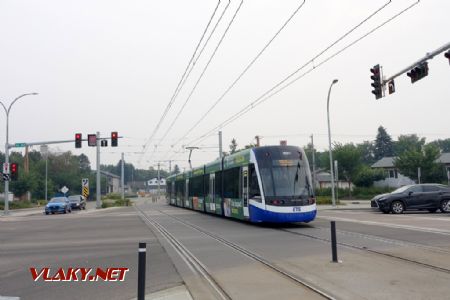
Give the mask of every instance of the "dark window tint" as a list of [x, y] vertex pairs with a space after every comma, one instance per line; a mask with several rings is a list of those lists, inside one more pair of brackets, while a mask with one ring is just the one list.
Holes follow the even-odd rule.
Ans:
[[190, 178], [189, 183], [189, 195], [190, 197], [194, 196], [199, 197], [203, 197], [203, 176], [198, 176], [196, 177]]
[[421, 192], [423, 191], [422, 186], [420, 186], [416, 185], [418, 186], [413, 186], [407, 190], [409, 191], [407, 192], [415, 192], [413, 193]]
[[222, 172], [220, 171], [215, 173], [215, 194], [220, 196], [221, 198], [222, 196]]
[[240, 169], [238, 166], [237, 168], [233, 168], [228, 170], [223, 171], [224, 181], [224, 198], [239, 198], [240, 174]]
[[423, 191], [426, 192], [437, 192], [441, 190], [436, 186], [423, 186]]
[[255, 200], [259, 200], [261, 203], [261, 194], [258, 182], [257, 174], [255, 168], [254, 164], [251, 164], [249, 167], [249, 197], [254, 199]]
[[205, 195], [209, 193], [209, 174], [203, 176], [204, 184], [204, 189]]
[[184, 180], [179, 180], [181, 181], [176, 181], [175, 188], [176, 199], [177, 198], [182, 199], [184, 198], [185, 184]]

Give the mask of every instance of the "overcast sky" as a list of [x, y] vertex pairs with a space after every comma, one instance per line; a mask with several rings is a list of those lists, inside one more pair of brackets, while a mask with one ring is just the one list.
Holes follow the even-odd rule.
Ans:
[[[277, 1], [245, 0], [200, 81], [200, 76], [241, 2], [222, 0], [207, 32], [208, 37], [223, 11], [227, 9], [153, 139], [149, 139], [169, 102], [218, 2], [213, 0], [175, 1], [123, 1], [1, 0], [0, 5], [0, 100], [6, 105], [22, 93], [39, 92], [38, 96], [25, 96], [14, 105], [10, 115], [10, 143], [73, 139], [76, 132], [86, 135], [100, 131], [103, 136], [109, 136], [111, 131], [118, 131], [122, 138], [117, 148], [102, 148], [102, 163], [117, 163], [121, 152], [125, 152], [126, 161], [145, 169], [158, 161], [171, 159], [182, 167], [186, 167], [188, 153], [182, 150], [183, 145], [200, 146], [192, 155], [193, 166], [215, 159], [218, 155], [218, 132], [200, 141], [191, 142], [210, 131], [262, 95], [389, 1], [344, 1], [308, 0], [260, 57], [219, 103], [193, 131], [187, 132], [226, 90], [276, 33], [303, 1]], [[425, 0], [325, 63], [321, 62], [415, 2], [410, 0], [395, 0], [303, 69], [298, 75], [318, 65], [309, 73], [282, 91], [223, 128], [224, 151], [228, 151], [231, 139], [236, 137], [239, 147], [255, 142], [255, 135], [262, 136], [261, 145], [279, 144], [279, 140], [287, 140], [288, 144], [305, 146], [313, 133], [317, 150], [327, 149], [326, 96], [333, 78], [340, 80], [332, 89], [330, 106], [333, 141], [347, 143], [374, 139], [379, 125], [383, 125], [394, 138], [401, 134], [416, 133], [430, 141], [440, 138], [449, 138], [450, 84], [450, 65], [441, 53], [429, 62], [429, 76], [412, 85], [405, 74], [396, 79], [396, 93], [377, 101], [371, 92], [370, 67], [381, 63], [385, 75], [390, 76], [450, 41], [448, 32], [450, 4], [449, 0]], [[95, 148], [89, 148], [85, 142], [82, 149], [74, 149], [74, 143], [49, 146], [52, 152], [71, 150], [74, 154], [86, 153], [95, 169]], [[5, 115], [0, 113], [0, 144], [5, 144]], [[185, 107], [171, 129], [166, 131], [185, 102]], [[148, 142], [145, 154], [139, 154]]]

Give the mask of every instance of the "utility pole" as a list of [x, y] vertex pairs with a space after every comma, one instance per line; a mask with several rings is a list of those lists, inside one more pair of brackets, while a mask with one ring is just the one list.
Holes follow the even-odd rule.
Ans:
[[158, 179], [158, 187], [157, 200], [158, 202], [160, 195], [160, 164], [158, 161], [158, 171], [157, 175]]
[[[338, 167], [338, 162], [336, 159], [334, 162], [335, 175], [336, 187], [336, 202], [338, 202], [339, 185]], [[350, 187], [349, 188], [350, 190]]]
[[256, 141], [256, 147], [260, 147], [260, 136], [256, 135], [255, 137]]
[[125, 197], [124, 196], [125, 192], [124, 191], [125, 186], [124, 188], [124, 154], [122, 151], [121, 158], [121, 197], [123, 201]]
[[169, 174], [171, 174], [171, 164], [172, 160], [169, 160]]
[[100, 132], [97, 132], [96, 134], [96, 138], [97, 158], [97, 173], [96, 192], [96, 208], [99, 209], [101, 208], [101, 185], [100, 166]]
[[222, 131], [219, 131], [218, 136], [219, 134], [219, 157], [221, 160], [223, 156], [222, 147]]
[[316, 179], [315, 162], [315, 152], [314, 143], [313, 134], [311, 134], [311, 139], [312, 157], [312, 168], [313, 188], [313, 192], [315, 189]]

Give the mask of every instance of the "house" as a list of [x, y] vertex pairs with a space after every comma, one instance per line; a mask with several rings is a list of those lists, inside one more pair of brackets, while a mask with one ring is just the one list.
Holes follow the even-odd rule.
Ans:
[[101, 175], [105, 176], [107, 179], [106, 192], [107, 194], [112, 193], [120, 193], [120, 176], [118, 176], [112, 173], [105, 171], [100, 171]]
[[[152, 179], [147, 181], [147, 191], [152, 194], [156, 194], [158, 191], [158, 178], [154, 178]], [[166, 189], [166, 181], [164, 178], [160, 178], [159, 183], [159, 185], [160, 193], [164, 193]]]
[[442, 163], [445, 167], [447, 172], [447, 176], [448, 176], [450, 180], [450, 153], [442, 153], [438, 159], [437, 158], [437, 162]]
[[415, 182], [411, 179], [401, 174], [394, 164], [396, 157], [384, 157], [373, 164], [370, 168], [377, 169], [382, 169], [385, 173], [385, 179], [374, 182], [374, 186], [381, 187], [388, 187], [397, 188], [405, 185], [414, 184]]
[[[314, 177], [315, 181], [315, 188], [323, 189], [324, 188], [331, 188], [332, 183], [331, 182], [331, 175], [329, 172], [318, 170], [316, 172]], [[348, 189], [349, 186], [347, 181], [341, 181], [343, 180], [336, 181], [335, 179], [335, 186], [338, 188], [344, 189]], [[351, 184], [351, 188], [353, 189], [355, 185]]]

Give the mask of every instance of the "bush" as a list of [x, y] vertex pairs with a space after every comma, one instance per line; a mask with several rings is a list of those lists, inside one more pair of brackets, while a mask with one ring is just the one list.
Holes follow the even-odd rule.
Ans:
[[[331, 196], [316, 196], [316, 204], [319, 205], [332, 205], [332, 201]], [[340, 204], [339, 198], [336, 202], [336, 204]]]
[[353, 191], [353, 194], [355, 198], [364, 199], [370, 199], [379, 194], [388, 193], [394, 190], [394, 188], [384, 187], [375, 187], [371, 186], [373, 187], [355, 187]]
[[113, 199], [104, 199], [102, 202], [102, 208], [114, 207], [129, 206], [131, 205], [131, 203], [130, 199], [125, 198], [124, 200], [120, 199], [115, 200]]
[[[9, 209], [17, 209], [28, 208], [32, 208], [33, 206], [31, 202], [27, 201], [12, 201], [14, 202], [9, 202]], [[4, 208], [4, 201], [0, 201], [0, 209], [3, 210]]]
[[365, 165], [357, 174], [357, 175], [353, 181], [354, 184], [359, 187], [370, 187], [372, 186], [374, 181], [376, 181], [381, 180], [385, 178], [383, 171], [378, 170], [374, 170], [366, 166]]

